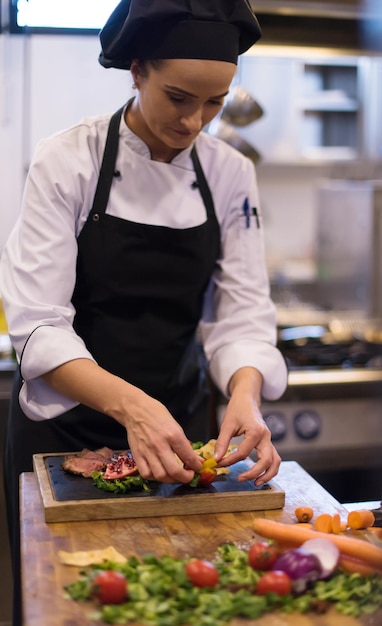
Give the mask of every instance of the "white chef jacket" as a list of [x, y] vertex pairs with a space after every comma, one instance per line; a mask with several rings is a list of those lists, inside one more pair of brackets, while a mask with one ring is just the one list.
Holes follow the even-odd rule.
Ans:
[[[74, 407], [77, 403], [53, 390], [40, 376], [70, 360], [81, 358], [94, 359], [72, 327], [75, 311], [71, 301], [76, 279], [77, 239], [91, 209], [104, 149], [110, 114], [84, 119], [77, 125], [40, 142], [36, 149], [26, 182], [21, 214], [3, 251], [0, 268], [0, 290], [5, 308], [10, 337], [19, 361], [24, 382], [20, 394], [20, 405], [26, 415], [36, 421], [55, 417]], [[251, 365], [260, 371], [264, 379], [262, 393], [265, 399], [277, 399], [286, 388], [287, 372], [284, 359], [276, 347], [276, 329], [275, 308], [270, 298], [267, 271], [265, 263], [262, 224], [255, 170], [251, 161], [222, 141], [202, 132], [196, 140], [197, 152], [213, 198], [221, 233], [222, 256], [207, 290], [199, 332], [210, 367], [211, 376], [223, 394], [227, 394], [229, 380], [237, 369]], [[129, 129], [122, 117], [116, 169], [123, 178], [111, 187], [107, 213], [130, 221], [179, 229], [194, 227], [206, 221], [206, 210], [200, 194], [191, 186], [196, 178], [190, 155], [191, 147], [183, 151], [169, 163], [154, 161], [146, 144]], [[250, 212], [246, 217], [243, 208], [247, 197], [250, 209], [257, 207], [257, 218]]]

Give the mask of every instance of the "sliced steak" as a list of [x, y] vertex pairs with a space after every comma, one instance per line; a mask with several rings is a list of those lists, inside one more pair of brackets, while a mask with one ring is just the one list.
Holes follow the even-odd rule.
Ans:
[[78, 453], [71, 455], [67, 455], [62, 463], [62, 467], [65, 471], [84, 476], [87, 478], [91, 477], [93, 472], [98, 471], [103, 471], [113, 455], [113, 451], [105, 447], [97, 451], [92, 451], [85, 448], [85, 449]]
[[96, 450], [95, 452], [103, 457], [108, 461], [114, 456], [114, 451], [106, 446]]

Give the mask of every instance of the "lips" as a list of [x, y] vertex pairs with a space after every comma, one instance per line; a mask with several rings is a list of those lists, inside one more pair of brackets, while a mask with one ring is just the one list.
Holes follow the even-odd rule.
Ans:
[[188, 131], [186, 131], [174, 130], [175, 133], [184, 137], [190, 137], [192, 136], [192, 132]]

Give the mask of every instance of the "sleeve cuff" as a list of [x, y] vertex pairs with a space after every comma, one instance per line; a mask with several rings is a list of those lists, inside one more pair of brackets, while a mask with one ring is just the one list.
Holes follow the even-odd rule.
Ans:
[[41, 421], [59, 416], [78, 405], [79, 403], [57, 392], [40, 377], [44, 374], [65, 363], [75, 359], [84, 358], [95, 361], [80, 337], [74, 333], [54, 326], [43, 325], [39, 327], [30, 335], [24, 348], [20, 363], [20, 372], [24, 381], [19, 396], [20, 407], [27, 417], [35, 421]]
[[20, 369], [22, 377], [25, 381], [35, 379], [57, 367], [69, 361], [81, 358], [85, 358], [94, 361], [94, 359], [79, 336], [72, 332], [52, 326], [45, 325], [37, 328], [29, 337], [25, 345], [20, 364]]
[[19, 396], [19, 401], [21, 409], [27, 417], [34, 421], [42, 421], [56, 417], [61, 415], [78, 405], [79, 403], [67, 397], [60, 394], [50, 387], [43, 379], [39, 378], [23, 383]]
[[284, 392], [287, 386], [288, 374], [287, 367], [284, 359], [280, 352], [276, 347], [263, 343], [252, 343], [251, 342], [238, 342], [233, 346], [223, 346], [213, 357], [210, 364], [210, 372], [213, 379], [225, 396], [229, 397], [228, 386], [230, 381], [234, 373], [239, 369], [243, 367], [254, 367], [263, 375], [262, 397], [266, 400], [277, 400]]

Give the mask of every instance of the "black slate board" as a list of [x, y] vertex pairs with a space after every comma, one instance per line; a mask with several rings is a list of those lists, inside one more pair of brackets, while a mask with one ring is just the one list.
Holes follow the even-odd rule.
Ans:
[[59, 502], [91, 500], [139, 498], [162, 497], [170, 498], [199, 493], [224, 493], [266, 491], [272, 488], [267, 484], [260, 487], [254, 487], [253, 481], [241, 482], [236, 481], [239, 475], [248, 469], [248, 464], [243, 461], [230, 466], [230, 472], [220, 476], [210, 487], [190, 487], [186, 485], [173, 485], [154, 482], [150, 482], [151, 492], [134, 490], [126, 493], [115, 493], [97, 488], [91, 478], [86, 478], [66, 472], [61, 468], [65, 456], [47, 456], [44, 460], [48, 475], [49, 475], [55, 500]]

